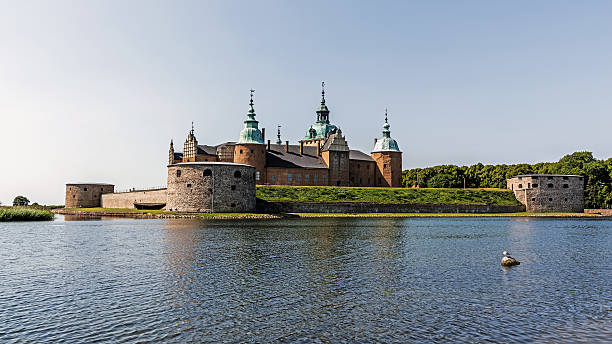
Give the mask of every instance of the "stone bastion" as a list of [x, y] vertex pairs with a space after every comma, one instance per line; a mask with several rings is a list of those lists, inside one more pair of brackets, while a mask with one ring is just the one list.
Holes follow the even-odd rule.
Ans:
[[217, 162], [187, 162], [168, 165], [167, 200], [165, 210], [170, 211], [201, 212], [252, 212], [256, 210], [255, 168], [244, 164]]
[[576, 175], [531, 174], [529, 175], [520, 175], [507, 179], [507, 188], [513, 191], [516, 197], [526, 208], [526, 212], [584, 212], [584, 177]]
[[114, 192], [114, 185], [102, 183], [66, 183], [65, 202], [65, 208], [77, 208], [100, 207], [103, 194], [112, 193]]

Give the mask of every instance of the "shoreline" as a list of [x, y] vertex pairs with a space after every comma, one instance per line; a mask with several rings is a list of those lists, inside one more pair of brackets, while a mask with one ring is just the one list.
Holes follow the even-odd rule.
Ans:
[[481, 217], [508, 217], [551, 218], [605, 218], [607, 217], [599, 214], [585, 213], [528, 213], [524, 212], [514, 213], [280, 213], [276, 214], [260, 213], [198, 213], [168, 212], [157, 210], [118, 209], [104, 208], [87, 208], [85, 209], [54, 209], [52, 212], [56, 214], [83, 217], [110, 217], [144, 219], [228, 219], [272, 219], [295, 218], [423, 218], [442, 217], [446, 218]]

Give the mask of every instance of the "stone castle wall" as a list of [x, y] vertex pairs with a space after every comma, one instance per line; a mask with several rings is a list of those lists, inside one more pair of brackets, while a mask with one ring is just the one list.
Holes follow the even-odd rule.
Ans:
[[72, 183], [66, 184], [65, 201], [65, 208], [79, 208], [100, 207], [102, 195], [108, 193], [112, 193], [114, 190], [114, 185], [95, 183]]
[[179, 163], [168, 166], [168, 181], [166, 210], [171, 211], [202, 212], [254, 212], [256, 203], [255, 188], [255, 168], [247, 165], [231, 163], [213, 162], [197, 162], [193, 163]]
[[562, 175], [525, 175], [511, 178], [507, 180], [507, 188], [513, 191], [516, 197], [526, 208], [527, 212], [584, 212], [584, 180], [582, 176]]
[[284, 202], [269, 202], [258, 200], [257, 207], [258, 212], [267, 213], [511, 213], [524, 211], [524, 206], [520, 205], [514, 206], [490, 205], [463, 205], [459, 204], [455, 205], [415, 204], [386, 204], [364, 203], [340, 203], [316, 203]]
[[116, 193], [111, 193], [102, 195], [101, 207], [105, 208], [125, 208], [134, 209], [136, 204], [165, 204], [167, 199], [166, 188], [162, 189]]

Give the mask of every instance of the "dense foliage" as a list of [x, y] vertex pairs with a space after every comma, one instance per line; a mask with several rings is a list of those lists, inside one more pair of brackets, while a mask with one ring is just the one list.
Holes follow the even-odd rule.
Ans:
[[13, 206], [26, 206], [28, 205], [30, 201], [24, 196], [16, 196], [13, 201]]
[[344, 202], [358, 202], [392, 204], [483, 204], [506, 205], [516, 205], [520, 204], [515, 198], [513, 193], [508, 190], [456, 189], [417, 189], [395, 188], [369, 188], [347, 187], [324, 187], [306, 186], [302, 187], [292, 186], [257, 186], [256, 194], [259, 199], [266, 201], [291, 202], [314, 202], [321, 203]]
[[612, 158], [605, 160], [598, 160], [594, 158], [591, 152], [576, 152], [565, 156], [557, 162], [549, 163], [503, 165], [484, 165], [480, 163], [472, 166], [466, 166], [444, 165], [425, 168], [419, 168], [403, 171], [403, 184], [407, 187], [414, 186], [436, 188], [462, 188], [464, 185], [469, 188], [506, 188], [506, 179], [521, 174], [570, 174], [581, 175], [585, 177], [585, 208], [612, 208]]
[[36, 221], [53, 220], [54, 214], [47, 210], [27, 208], [0, 207], [0, 221]]

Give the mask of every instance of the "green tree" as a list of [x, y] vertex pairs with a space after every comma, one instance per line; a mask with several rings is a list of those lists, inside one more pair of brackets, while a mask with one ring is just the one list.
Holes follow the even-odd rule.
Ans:
[[30, 202], [26, 197], [22, 196], [18, 196], [16, 197], [15, 197], [13, 202], [13, 206], [27, 206], [29, 203]]

